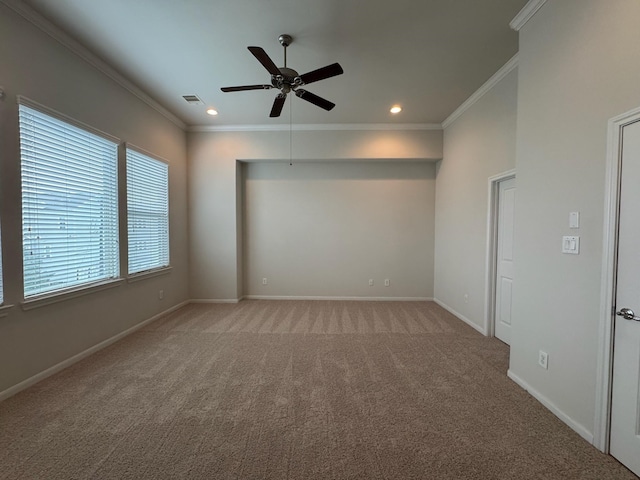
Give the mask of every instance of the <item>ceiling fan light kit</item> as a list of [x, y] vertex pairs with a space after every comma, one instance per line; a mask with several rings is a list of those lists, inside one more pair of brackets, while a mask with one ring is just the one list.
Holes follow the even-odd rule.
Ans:
[[335, 63], [301, 75], [295, 70], [287, 67], [287, 47], [293, 42], [293, 38], [287, 34], [281, 34], [278, 39], [284, 50], [284, 67], [279, 68], [261, 47], [251, 46], [247, 48], [271, 75], [271, 84], [263, 84], [227, 87], [220, 88], [224, 92], [231, 92], [277, 88], [280, 92], [275, 98], [269, 117], [279, 117], [281, 113], [288, 94], [292, 92], [298, 97], [328, 111], [334, 108], [335, 104], [299, 87], [344, 73], [339, 63]]

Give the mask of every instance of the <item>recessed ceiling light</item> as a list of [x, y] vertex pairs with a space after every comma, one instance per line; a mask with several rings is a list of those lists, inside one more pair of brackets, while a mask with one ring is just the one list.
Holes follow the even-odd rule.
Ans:
[[218, 115], [218, 111], [212, 108], [208, 108], [210, 109], [207, 109], [206, 113], [213, 116]]
[[390, 113], [395, 114], [396, 114], [402, 111], [402, 109], [399, 105], [395, 105], [390, 109]]

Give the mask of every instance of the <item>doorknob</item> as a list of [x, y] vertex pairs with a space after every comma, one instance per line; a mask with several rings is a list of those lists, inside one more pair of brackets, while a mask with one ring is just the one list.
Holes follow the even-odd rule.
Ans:
[[628, 308], [623, 308], [615, 314], [624, 318], [624, 319], [631, 320], [640, 321], [640, 317], [636, 316], [635, 315], [634, 311]]

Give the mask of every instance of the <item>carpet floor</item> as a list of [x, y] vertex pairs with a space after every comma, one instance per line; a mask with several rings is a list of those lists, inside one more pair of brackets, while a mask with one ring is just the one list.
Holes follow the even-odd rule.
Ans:
[[485, 338], [432, 302], [244, 301], [235, 305], [187, 305], [67, 369], [0, 403], [0, 479], [388, 479], [637, 479], [612, 457], [598, 452], [506, 376], [509, 348], [496, 339]]

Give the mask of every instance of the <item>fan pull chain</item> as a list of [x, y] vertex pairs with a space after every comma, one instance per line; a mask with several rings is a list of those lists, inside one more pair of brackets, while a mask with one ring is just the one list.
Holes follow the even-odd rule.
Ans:
[[[289, 140], [290, 146], [290, 166], [292, 166], [292, 116], [292, 107], [293, 101], [289, 100], [290, 118], [290, 123]], [[286, 48], [285, 51], [286, 53]]]

